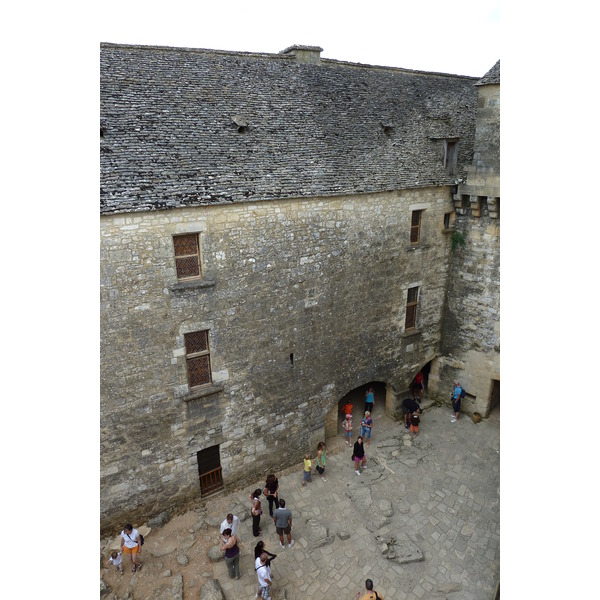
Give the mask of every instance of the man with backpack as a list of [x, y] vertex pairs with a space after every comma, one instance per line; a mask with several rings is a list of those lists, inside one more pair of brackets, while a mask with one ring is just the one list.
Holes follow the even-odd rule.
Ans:
[[[371, 579], [367, 579], [365, 582], [365, 586], [367, 591], [360, 599], [361, 600], [383, 600], [383, 596], [374, 590], [373, 589], [373, 583]], [[359, 600], [360, 593], [361, 592], [357, 592], [356, 600]]]
[[451, 397], [452, 406], [454, 413], [451, 418], [451, 422], [455, 422], [459, 419], [459, 415], [461, 403], [461, 399], [465, 397], [465, 392], [462, 388], [458, 380], [454, 380], [453, 389]]

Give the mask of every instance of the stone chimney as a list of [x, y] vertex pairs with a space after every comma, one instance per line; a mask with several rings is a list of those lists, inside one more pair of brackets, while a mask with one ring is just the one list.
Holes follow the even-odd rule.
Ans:
[[321, 64], [320, 54], [323, 50], [323, 48], [316, 46], [311, 46], [293, 45], [281, 51], [280, 54], [290, 54], [296, 57], [297, 62], [313, 64]]

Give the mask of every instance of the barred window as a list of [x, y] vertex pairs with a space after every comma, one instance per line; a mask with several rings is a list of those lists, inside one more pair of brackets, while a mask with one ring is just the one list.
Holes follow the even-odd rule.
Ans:
[[421, 216], [423, 210], [416, 210], [412, 212], [411, 221], [411, 225], [410, 240], [411, 244], [419, 244], [420, 240]]
[[184, 334], [188, 377], [188, 383], [190, 388], [194, 388], [203, 385], [212, 383], [210, 361], [210, 355], [208, 341], [208, 330]]
[[196, 232], [192, 234], [178, 235], [173, 237], [175, 255], [175, 259], [177, 275], [178, 280], [182, 280], [201, 277], [201, 272], [200, 265], [199, 236]]
[[405, 329], [411, 329], [415, 328], [416, 324], [416, 320], [418, 297], [418, 287], [408, 288], [406, 312]]

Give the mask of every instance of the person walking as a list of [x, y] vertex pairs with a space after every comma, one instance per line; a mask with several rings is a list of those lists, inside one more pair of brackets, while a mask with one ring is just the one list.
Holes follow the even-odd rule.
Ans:
[[[271, 561], [275, 559], [277, 555], [270, 552], [266, 550], [264, 541], [260, 540], [256, 545], [254, 550], [255, 560], [255, 571], [257, 571], [261, 565], [261, 555], [266, 554], [267, 558], [265, 564], [270, 570]], [[256, 597], [261, 597], [261, 590], [260, 585], [257, 594], [256, 592]]]
[[290, 510], [286, 508], [285, 500], [281, 498], [279, 507], [275, 510], [273, 518], [277, 533], [279, 535], [281, 548], [285, 548], [284, 538], [284, 534], [287, 535], [288, 544], [288, 548], [290, 548], [294, 545], [294, 541], [291, 536], [292, 520], [292, 514]]
[[357, 440], [354, 445], [353, 454], [353, 458], [355, 465], [355, 473], [360, 476], [361, 472], [359, 466], [366, 468], [366, 459], [362, 436], [358, 436]]
[[366, 593], [360, 598], [360, 592], [357, 591], [356, 600], [363, 600], [384, 600], [383, 596], [377, 592], [373, 588], [373, 582], [371, 579], [367, 579], [365, 582]]
[[367, 440], [367, 448], [369, 447], [373, 421], [371, 417], [371, 413], [367, 410], [363, 419], [361, 423], [361, 436]]
[[225, 550], [225, 560], [230, 578], [240, 579], [241, 576], [239, 570], [239, 553], [238, 538], [232, 533], [232, 529], [228, 528], [223, 531], [223, 539], [220, 546], [221, 551]]
[[402, 402], [402, 407], [404, 412], [404, 416], [405, 428], [409, 429], [412, 414], [415, 412], [420, 415], [423, 412], [416, 400], [412, 398], [405, 398]]
[[239, 534], [238, 534], [240, 522], [239, 518], [230, 513], [226, 517], [226, 519], [221, 523], [220, 528], [220, 533], [223, 534], [224, 530], [228, 528], [231, 529], [232, 535], [236, 536], [240, 540]]
[[132, 525], [129, 523], [125, 525], [124, 529], [121, 533], [121, 552], [129, 556], [132, 563], [132, 572], [141, 571], [143, 566], [139, 559], [142, 552], [141, 541], [141, 537], [137, 529], [134, 529]]
[[260, 501], [261, 489], [257, 489], [252, 493], [250, 494], [251, 504], [252, 524], [253, 536], [257, 537], [262, 534], [262, 530], [260, 528], [260, 516], [262, 513], [261, 503]]
[[349, 413], [345, 415], [345, 419], [342, 424], [345, 434], [345, 441], [346, 445], [350, 445], [351, 440], [352, 436], [352, 431], [353, 425], [352, 414]]
[[120, 571], [121, 576], [124, 574], [122, 562], [122, 558], [121, 553], [117, 551], [113, 551], [108, 561], [108, 562], [114, 566], [116, 571]]
[[419, 424], [420, 422], [419, 411], [414, 411], [411, 416], [410, 433], [410, 437], [412, 438], [418, 436], [419, 430]]
[[269, 513], [270, 517], [273, 517], [273, 505], [274, 503], [276, 508], [279, 508], [278, 491], [279, 487], [278, 480], [273, 472], [267, 476], [264, 490], [264, 494], [268, 500], [269, 508]]
[[317, 455], [316, 460], [317, 464], [316, 469], [320, 475], [322, 480], [325, 482], [327, 481], [324, 476], [326, 461], [326, 446], [324, 442], [319, 442], [317, 449]]
[[455, 380], [453, 386], [451, 398], [453, 411], [454, 413], [451, 418], [451, 422], [456, 422], [459, 418], [460, 409], [461, 405], [462, 392], [462, 388], [458, 380]]
[[308, 482], [312, 482], [312, 477], [311, 473], [312, 467], [312, 462], [310, 458], [310, 454], [308, 452], [304, 458], [303, 478], [302, 487]]
[[368, 411], [371, 413], [373, 412], [374, 402], [374, 390], [372, 386], [368, 387], [365, 393], [365, 412]]
[[272, 578], [270, 566], [267, 566], [268, 556], [266, 552], [263, 552], [259, 559], [259, 565], [256, 569], [258, 579], [259, 591], [256, 595], [256, 598], [261, 597], [265, 600], [271, 600], [271, 595], [270, 595], [272, 583]]

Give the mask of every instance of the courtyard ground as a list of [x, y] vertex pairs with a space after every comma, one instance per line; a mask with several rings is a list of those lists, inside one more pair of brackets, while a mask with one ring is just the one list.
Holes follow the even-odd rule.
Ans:
[[[500, 569], [499, 540], [499, 410], [475, 425], [467, 415], [451, 424], [451, 406], [425, 405], [419, 436], [412, 441], [404, 425], [383, 415], [383, 405], [375, 403], [372, 443], [367, 450], [367, 469], [357, 477], [351, 457], [352, 449], [344, 444], [342, 434], [327, 440], [328, 454], [325, 481], [313, 474], [313, 482], [302, 488], [302, 464], [279, 474], [280, 494], [292, 511], [294, 547], [282, 549], [263, 498], [262, 538], [270, 551], [278, 555], [272, 564], [273, 600], [323, 600], [333, 598], [354, 600], [357, 591], [364, 591], [364, 580], [370, 577], [386, 600], [453, 598], [464, 600], [494, 600]], [[143, 548], [143, 571], [133, 574], [126, 563], [124, 576], [102, 566], [103, 596], [108, 600], [126, 599], [198, 599], [207, 579], [217, 578], [227, 600], [253, 599], [257, 588], [253, 551], [257, 539], [252, 536], [248, 497], [251, 489], [264, 486], [262, 480], [233, 494], [215, 496], [196, 509], [172, 518], [163, 526], [150, 530]], [[231, 510], [241, 518], [241, 579], [229, 579], [223, 559], [212, 562], [207, 553], [219, 543], [218, 525]], [[104, 563], [117, 539], [102, 541], [101, 552]], [[356, 402], [354, 414], [355, 427], [353, 439], [358, 435], [362, 404]]]

